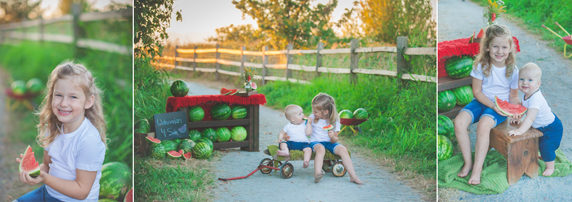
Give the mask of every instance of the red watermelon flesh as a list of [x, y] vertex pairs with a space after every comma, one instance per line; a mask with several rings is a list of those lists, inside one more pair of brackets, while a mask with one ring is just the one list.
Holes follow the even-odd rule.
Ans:
[[133, 202], [133, 188], [131, 188], [127, 194], [125, 196], [123, 202]]
[[231, 89], [221, 88], [220, 94], [221, 93], [223, 95], [233, 95], [237, 93], [238, 91], [238, 89]]
[[324, 126], [323, 129], [326, 130], [330, 130], [334, 128], [333, 125], [329, 124], [331, 125]]
[[193, 158], [192, 157], [192, 152], [186, 152], [188, 153], [184, 153], [183, 156], [183, 157], [185, 160]]
[[39, 176], [40, 172], [40, 166], [38, 162], [36, 161], [33, 150], [32, 150], [31, 146], [28, 145], [24, 154], [20, 162], [19, 168], [19, 172], [28, 172], [31, 177], [35, 177]]
[[156, 144], [160, 144], [161, 142], [162, 141], [158, 139], [150, 136], [147, 136], [146, 139], [151, 142]]
[[496, 106], [500, 109], [500, 111], [509, 116], [517, 115], [521, 115], [525, 113], [527, 110], [527, 108], [521, 105], [512, 104], [506, 101], [504, 101], [495, 96], [495, 102]]
[[478, 32], [477, 37], [478, 39], [483, 38], [484, 34], [483, 29], [480, 29], [479, 34]]
[[172, 157], [173, 158], [177, 158], [181, 157], [182, 154], [177, 151], [173, 151], [175, 150], [167, 152], [168, 156]]

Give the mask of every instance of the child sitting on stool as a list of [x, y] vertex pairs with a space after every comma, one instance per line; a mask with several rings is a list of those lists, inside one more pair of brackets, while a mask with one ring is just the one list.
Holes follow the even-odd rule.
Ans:
[[279, 149], [276, 153], [280, 156], [289, 156], [289, 150], [301, 150], [304, 152], [303, 163], [303, 167], [306, 168], [309, 166], [309, 162], [312, 152], [312, 150], [309, 145], [309, 141], [308, 136], [312, 134], [312, 126], [311, 121], [306, 118], [303, 113], [303, 109], [297, 105], [288, 105], [285, 109], [285, 117], [289, 122], [282, 130], [279, 135]]

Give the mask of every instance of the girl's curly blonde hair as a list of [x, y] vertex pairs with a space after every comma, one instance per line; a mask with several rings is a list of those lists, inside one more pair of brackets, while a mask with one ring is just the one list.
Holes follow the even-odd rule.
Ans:
[[508, 78], [513, 74], [515, 62], [516, 58], [515, 46], [510, 30], [506, 26], [494, 24], [487, 27], [485, 35], [480, 43], [480, 51], [476, 58], [474, 62], [474, 68], [481, 64], [483, 74], [486, 76], [489, 76], [491, 71], [492, 66], [490, 63], [491, 59], [490, 55], [489, 46], [494, 38], [499, 37], [505, 38], [508, 40], [511, 50], [505, 62], [506, 66], [506, 72], [505, 76]]
[[325, 93], [320, 93], [314, 97], [311, 104], [312, 106], [313, 107], [319, 110], [327, 110], [329, 114], [328, 115], [328, 120], [327, 120], [329, 124], [335, 125], [339, 119], [334, 98], [331, 96]]

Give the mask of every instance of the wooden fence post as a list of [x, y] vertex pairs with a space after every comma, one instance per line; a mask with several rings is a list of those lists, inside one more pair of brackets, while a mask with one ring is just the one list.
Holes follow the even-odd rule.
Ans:
[[407, 48], [408, 38], [405, 36], [398, 36], [397, 39], [397, 64], [396, 69], [398, 80], [398, 81], [401, 80], [402, 74], [407, 71], [408, 71], [407, 63], [406, 62], [404, 56], [405, 49]]
[[246, 48], [245, 46], [242, 46], [241, 51], [241, 62], [240, 71], [241, 75], [245, 72], [244, 65], [245, 61], [245, 57], [244, 52]]
[[288, 81], [291, 76], [292, 78], [292, 73], [288, 66], [291, 62], [291, 56], [290, 52], [293, 48], [293, 46], [290, 42], [287, 46], [286, 59], [287, 60], [286, 63], [286, 81]]
[[262, 74], [262, 85], [265, 85], [266, 81], [267, 80], [265, 80], [268, 73], [268, 69], [267, 69], [266, 65], [268, 62], [268, 55], [266, 55], [266, 51], [268, 51], [268, 46], [264, 46], [262, 50], [262, 57], [263, 61], [262, 62], [262, 69], [263, 67]]
[[73, 18], [72, 23], [73, 35], [72, 44], [74, 48], [74, 55], [76, 59], [78, 56], [79, 49], [77, 43], [79, 39], [80, 35], [79, 18], [81, 10], [81, 8], [80, 4], [76, 3], [73, 3], [72, 6], [72, 12]]
[[322, 42], [318, 42], [316, 56], [316, 70], [315, 68], [316, 73], [316, 77], [320, 76], [319, 67], [322, 66], [322, 54], [321, 56], [320, 52], [323, 48], [324, 44]]
[[216, 53], [215, 68], [216, 66], [215, 73], [215, 77], [218, 81], [220, 78], [219, 74], [220, 64], [218, 60], [220, 59], [220, 55], [219, 50], [220, 46], [217, 42], [216, 47]]
[[350, 82], [353, 84], [355, 84], [357, 80], [357, 76], [355, 72], [354, 74], [354, 69], [357, 69], [358, 67], [358, 63], [359, 59], [358, 57], [358, 53], [356, 53], [356, 49], [357, 49], [359, 45], [359, 41], [357, 39], [353, 39], [351, 40], [351, 44], [350, 69]]
[[198, 47], [196, 44], [194, 47], [193, 63], [193, 72], [196, 72], [197, 63], [196, 61], [197, 57], [197, 53], [196, 51]]
[[177, 63], [178, 51], [177, 52], [178, 48], [178, 44], [177, 46], [176, 44], [175, 49], [174, 64], [174, 68], [176, 68], [177, 67]]

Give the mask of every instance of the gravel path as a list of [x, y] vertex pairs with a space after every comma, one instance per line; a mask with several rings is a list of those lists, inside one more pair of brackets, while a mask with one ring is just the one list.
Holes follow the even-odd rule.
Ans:
[[[521, 52], [517, 53], [517, 66], [521, 67], [528, 62], [536, 62], [543, 70], [543, 76], [541, 89], [552, 109], [562, 121], [564, 126], [564, 134], [560, 148], [568, 158], [572, 159], [572, 117], [572, 107], [569, 107], [572, 96], [572, 61], [563, 57], [562, 53], [557, 52], [548, 46], [548, 43], [520, 27], [514, 22], [501, 17], [497, 23], [508, 26], [515, 37], [519, 40]], [[522, 177], [518, 183], [510, 187], [504, 193], [496, 195], [475, 195], [465, 192], [448, 189], [439, 189], [439, 192], [448, 192], [443, 195], [439, 193], [440, 197], [447, 196], [444, 200], [470, 200], [481, 201], [485, 200], [504, 201], [571, 201], [572, 197], [569, 192], [572, 188], [572, 175], [565, 177], [539, 177], [532, 179], [526, 176]], [[478, 33], [480, 28], [485, 27], [486, 23], [483, 17], [483, 8], [470, 1], [450, 0], [440, 0], [438, 6], [438, 33], [439, 41], [444, 41], [468, 37], [474, 32]], [[471, 135], [473, 147], [474, 149], [475, 135]], [[475, 133], [475, 124], [472, 125], [471, 134]]]
[[[10, 165], [6, 162], [10, 160], [8, 158], [1, 149], [0, 152], [0, 196], [7, 196], [5, 184], [11, 176], [5, 176], [12, 173], [6, 171], [8, 165]], [[0, 148], [4, 144], [4, 140], [6, 136], [7, 132], [7, 125], [6, 108], [5, 110], [6, 102], [6, 97], [4, 92], [0, 92]], [[5, 74], [3, 69], [0, 69], [0, 90], [4, 90], [7, 86], [7, 75], [3, 75]], [[5, 198], [1, 200], [6, 200]]]
[[[258, 172], [248, 178], [244, 179], [225, 182], [217, 181], [215, 191], [215, 201], [340, 201], [369, 201], [373, 200], [380, 201], [421, 201], [423, 195], [399, 181], [387, 171], [361, 157], [359, 153], [353, 152], [352, 157], [357, 173], [365, 184], [360, 186], [349, 182], [349, 175], [339, 178], [327, 173], [319, 184], [313, 183], [313, 161], [307, 169], [302, 168], [302, 161], [290, 161], [294, 166], [294, 176], [289, 179], [282, 179], [279, 174], [265, 175]], [[261, 160], [268, 157], [262, 152], [268, 145], [275, 144], [279, 130], [286, 124], [286, 120], [281, 112], [262, 106], [260, 110], [260, 130], [259, 139], [261, 152], [251, 152], [241, 151], [237, 148], [224, 151], [223, 156], [214, 163], [216, 177], [228, 178], [246, 175], [256, 168]], [[218, 94], [219, 90], [212, 89], [196, 83], [189, 83], [192, 95], [211, 94]]]

